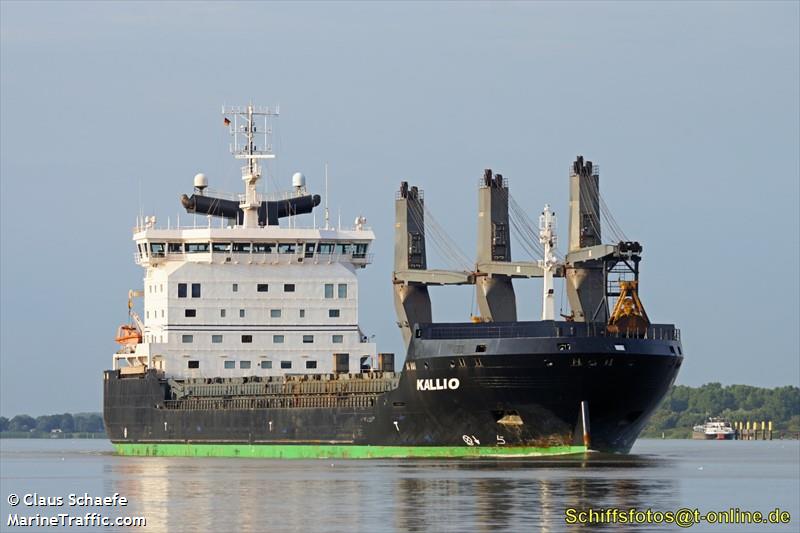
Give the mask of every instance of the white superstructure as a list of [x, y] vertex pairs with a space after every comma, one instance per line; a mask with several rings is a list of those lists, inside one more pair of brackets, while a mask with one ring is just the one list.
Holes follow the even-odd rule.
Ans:
[[[358, 283], [356, 272], [371, 262], [370, 246], [375, 236], [360, 216], [352, 229], [304, 228], [259, 224], [258, 211], [263, 199], [254, 189], [261, 173], [256, 159], [271, 155], [271, 147], [258, 153], [253, 138], [256, 109], [249, 105], [244, 111], [236, 110], [225, 120], [235, 138], [245, 132], [244, 147], [238, 140], [230, 147], [237, 157], [248, 159], [243, 171], [246, 193], [239, 198], [242, 219], [208, 217], [207, 227], [157, 228], [155, 216], [138, 220], [132, 236], [136, 246], [135, 261], [145, 269], [141, 325], [134, 326], [142, 341], [125, 343], [114, 356], [114, 368], [156, 368], [173, 377], [230, 377], [314, 373], [357, 372], [376, 365], [377, 349], [358, 326]], [[305, 177], [296, 173], [293, 180], [295, 191], [286, 196], [305, 194]], [[203, 197], [208, 182], [204, 175], [195, 177], [195, 192]]]
[[542, 246], [543, 252], [543, 259], [538, 261], [539, 265], [543, 272], [543, 290], [542, 313], [542, 320], [555, 320], [554, 285], [554, 274], [555, 270], [558, 265], [558, 260], [555, 254], [555, 249], [557, 245], [556, 224], [555, 214], [551, 210], [549, 204], [545, 204], [543, 211], [539, 218], [539, 241]]

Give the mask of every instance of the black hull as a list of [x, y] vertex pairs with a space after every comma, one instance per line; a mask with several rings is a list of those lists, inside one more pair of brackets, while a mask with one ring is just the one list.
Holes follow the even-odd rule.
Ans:
[[369, 403], [359, 406], [303, 407], [299, 397], [294, 405], [260, 408], [257, 397], [237, 403], [223, 397], [213, 408], [171, 408], [169, 384], [152, 370], [140, 376], [121, 376], [118, 371], [106, 371], [104, 386], [104, 417], [108, 435], [114, 443], [222, 443], [299, 445], [322, 444], [369, 446], [465, 446], [554, 447], [583, 445], [584, 433], [581, 403], [588, 407], [589, 449], [626, 454], [675, 379], [683, 358], [675, 354], [679, 341], [638, 340], [628, 343], [628, 352], [620, 354], [605, 338], [591, 351], [497, 354], [423, 355], [421, 342], [411, 351], [396, 388], [373, 396]]

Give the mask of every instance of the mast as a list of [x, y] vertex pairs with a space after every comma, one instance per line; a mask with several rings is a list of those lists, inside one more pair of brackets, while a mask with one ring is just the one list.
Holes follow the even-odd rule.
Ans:
[[[478, 223], [477, 246], [477, 263], [480, 268], [490, 263], [511, 264], [511, 243], [509, 217], [509, 193], [508, 182], [504, 180], [501, 174], [493, 174], [492, 169], [485, 169], [478, 191]], [[511, 277], [505, 273], [495, 272], [487, 272], [487, 274], [476, 279], [476, 293], [479, 312], [483, 320], [498, 322], [513, 322], [517, 320], [516, 299]]]
[[549, 204], [545, 204], [544, 209], [539, 219], [539, 238], [544, 250], [544, 258], [538, 262], [543, 271], [543, 293], [542, 320], [554, 320], [554, 285], [553, 281], [555, 269], [558, 264], [558, 260], [554, 253], [554, 250], [557, 244], [556, 227], [556, 219], [555, 214], [551, 210]]
[[579, 155], [569, 168], [570, 198], [570, 208], [568, 253], [566, 259], [566, 289], [570, 307], [574, 315], [574, 321], [607, 323], [608, 315], [608, 306], [605, 298], [606, 284], [602, 257], [608, 250], [596, 248], [602, 246], [599, 195], [599, 168], [590, 161], [586, 161]]
[[[224, 123], [228, 126], [233, 142], [230, 146], [230, 150], [236, 159], [243, 159], [247, 162], [242, 168], [242, 178], [245, 183], [245, 193], [239, 196], [239, 206], [243, 213], [243, 227], [258, 227], [258, 211], [263, 200], [257, 191], [257, 184], [261, 177], [261, 166], [258, 159], [274, 159], [275, 155], [272, 150], [272, 129], [269, 123], [270, 118], [279, 116], [279, 107], [267, 108], [256, 107], [251, 103], [244, 108], [240, 107], [223, 108]], [[260, 132], [256, 123], [258, 119], [263, 119], [263, 126]]]

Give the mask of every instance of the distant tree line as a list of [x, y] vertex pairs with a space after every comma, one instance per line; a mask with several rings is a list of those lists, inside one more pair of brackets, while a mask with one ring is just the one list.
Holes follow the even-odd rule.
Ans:
[[54, 432], [67, 434], [78, 433], [103, 433], [104, 429], [102, 417], [96, 413], [80, 413], [76, 414], [64, 413], [66, 414], [44, 415], [36, 418], [26, 415], [17, 415], [12, 418], [0, 417], [0, 433], [17, 433], [50, 434]]
[[785, 436], [797, 436], [800, 431], [800, 388], [795, 386], [786, 386], [774, 388], [763, 388], [744, 385], [735, 385], [723, 386], [719, 383], [709, 383], [699, 387], [693, 387], [678, 385], [673, 387], [651, 419], [642, 436], [681, 438], [690, 437], [693, 426], [704, 422], [709, 417], [723, 417], [733, 422], [742, 421], [749, 422], [773, 421], [774, 437]]

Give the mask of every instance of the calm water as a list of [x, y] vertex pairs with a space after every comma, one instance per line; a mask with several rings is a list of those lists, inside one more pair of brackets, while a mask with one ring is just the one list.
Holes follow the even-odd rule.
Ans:
[[[147, 458], [117, 457], [107, 441], [77, 440], [0, 440], [2, 509], [0, 531], [54, 531], [60, 528], [7, 527], [8, 513], [54, 515], [65, 512], [80, 516], [96, 511], [111, 516], [145, 516], [147, 528], [73, 528], [77, 531], [282, 531], [585, 531], [591, 528], [565, 525], [565, 507], [620, 507], [670, 511], [682, 507], [699, 508], [701, 512], [726, 510], [732, 507], [766, 513], [778, 507], [791, 513], [792, 523], [783, 526], [753, 525], [732, 528], [741, 531], [800, 531], [800, 445], [797, 441], [725, 442], [639, 440], [630, 456], [589, 455], [585, 458], [554, 458], [530, 460], [292, 461], [237, 459]], [[9, 506], [8, 495], [37, 492], [40, 496], [61, 496], [66, 500], [70, 493], [109, 496], [117, 492], [130, 500], [126, 508]], [[635, 526], [607, 525], [594, 527], [603, 531], [678, 530], [675, 526]], [[731, 526], [698, 524], [689, 531], [727, 531]]]

